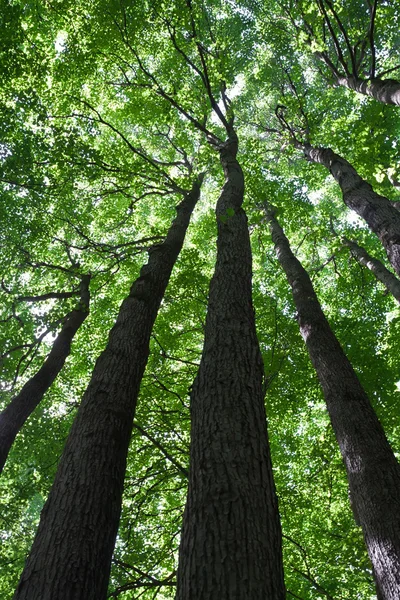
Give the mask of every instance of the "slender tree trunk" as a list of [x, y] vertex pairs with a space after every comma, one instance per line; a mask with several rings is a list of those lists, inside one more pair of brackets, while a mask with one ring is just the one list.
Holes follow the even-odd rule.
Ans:
[[373, 567], [379, 597], [385, 600], [398, 600], [400, 596], [400, 467], [386, 438], [381, 425], [352, 367], [330, 327], [322, 311], [308, 274], [291, 251], [288, 241], [274, 216], [274, 210], [266, 208], [278, 259], [292, 288], [293, 296], [297, 310], [300, 329], [323, 390], [329, 414], [347, 472], [353, 510], [357, 521], [362, 527], [365, 541]]
[[393, 206], [391, 201], [373, 191], [372, 186], [361, 178], [349, 162], [328, 148], [314, 148], [308, 144], [304, 145], [297, 144], [303, 151], [307, 159], [312, 162], [324, 165], [330, 172], [340, 186], [345, 204], [363, 218], [371, 229], [380, 239], [387, 253], [389, 260], [397, 274], [400, 275], [400, 213]]
[[352, 76], [347, 77], [341, 76], [336, 79], [338, 85], [346, 87], [361, 94], [369, 96], [382, 103], [393, 105], [400, 105], [400, 82], [392, 79], [380, 79], [374, 78], [366, 80], [364, 79]]
[[357, 259], [359, 263], [368, 268], [380, 282], [384, 284], [389, 292], [393, 295], [396, 300], [400, 303], [400, 280], [383, 265], [382, 262], [368, 254], [366, 250], [353, 241], [343, 237], [343, 244], [347, 246], [351, 251], [352, 255]]
[[58, 375], [70, 353], [72, 340], [89, 313], [90, 292], [89, 291], [90, 275], [84, 275], [81, 280], [80, 289], [80, 301], [76, 308], [67, 316], [60, 332], [53, 343], [52, 348], [39, 371], [30, 379], [25, 384], [18, 395], [14, 397], [8, 405], [0, 414], [0, 474], [3, 469], [9, 452], [15, 438], [26, 421], [41, 401], [44, 395]]
[[178, 574], [177, 600], [281, 600], [285, 597], [281, 549], [281, 531], [269, 449], [262, 387], [263, 365], [256, 334], [252, 297], [252, 263], [247, 221], [242, 205], [244, 189], [243, 173], [236, 159], [238, 141], [233, 131], [219, 153], [226, 180], [216, 208], [218, 232], [216, 268], [210, 287], [204, 347], [199, 371], [193, 386], [191, 399], [192, 425], [188, 495], [183, 524]]
[[49, 497], [42, 512], [39, 528], [29, 557], [14, 598], [20, 600], [102, 600], [106, 598], [112, 555], [119, 522], [127, 455], [138, 393], [148, 356], [151, 331], [173, 267], [181, 249], [192, 212], [199, 197], [201, 183], [197, 181], [177, 209], [177, 214], [164, 242], [151, 248], [148, 262], [141, 270], [140, 275], [132, 285], [129, 296], [122, 303], [116, 323], [110, 333], [107, 345], [97, 361], [89, 384], [68, 438]]

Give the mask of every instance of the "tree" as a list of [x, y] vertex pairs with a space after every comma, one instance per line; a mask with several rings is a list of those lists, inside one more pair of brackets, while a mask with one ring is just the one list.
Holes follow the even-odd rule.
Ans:
[[217, 203], [216, 212], [218, 228], [216, 268], [210, 286], [204, 345], [201, 362], [191, 395], [192, 424], [189, 489], [184, 517], [178, 576], [177, 598], [213, 598], [217, 595], [223, 598], [285, 598], [281, 552], [281, 532], [265, 420], [262, 383], [263, 375], [262, 361], [256, 334], [251, 296], [251, 255], [246, 216], [242, 208], [244, 185], [242, 170], [237, 160], [238, 140], [232, 124], [227, 125], [228, 139], [218, 147], [226, 183]]
[[333, 428], [342, 453], [349, 481], [350, 497], [356, 521], [361, 525], [373, 568], [379, 597], [393, 599], [399, 595], [400, 547], [399, 508], [396, 503], [400, 486], [400, 465], [397, 461], [365, 392], [361, 386], [353, 369], [331, 329], [322, 311], [310, 279], [301, 264], [291, 251], [289, 243], [275, 216], [273, 208], [266, 206], [266, 213], [279, 261], [292, 288], [299, 326], [323, 390]]
[[[372, 568], [350, 506], [346, 474], [318, 381], [300, 336], [293, 299], [276, 258], [260, 206], [266, 198], [281, 209], [280, 220], [295, 252], [310, 275], [323, 310], [370, 400], [395, 453], [399, 448], [398, 410], [399, 332], [398, 304], [387, 288], [342, 245], [345, 236], [390, 269], [381, 241], [344, 202], [338, 185], [322, 164], [309, 163], [280, 129], [275, 106], [286, 106], [282, 113], [300, 137], [345, 158], [378, 195], [398, 202], [398, 190], [393, 185], [399, 170], [397, 107], [367, 98], [335, 83], [327, 67], [313, 56], [304, 37], [297, 37], [281, 3], [219, 2], [130, 3], [99, 0], [94, 3], [61, 1], [55, 5], [15, 3], [4, 12], [0, 101], [2, 140], [0, 152], [2, 284], [0, 288], [1, 409], [40, 368], [51, 349], [50, 334], [61, 326], [56, 323], [75, 307], [75, 297], [16, 303], [17, 296], [43, 296], [51, 290], [72, 290], [83, 274], [91, 273], [91, 311], [75, 336], [68, 361], [13, 443], [0, 483], [1, 545], [0, 596], [12, 597], [68, 437], [93, 370], [129, 288], [139, 275], [145, 251], [165, 238], [178, 197], [192, 186], [195, 173], [207, 173], [186, 240], [173, 271], [150, 336], [148, 364], [141, 383], [127, 458], [121, 515], [106, 594], [123, 600], [138, 596], [143, 600], [172, 598], [188, 564], [206, 564], [185, 551], [178, 565], [180, 535], [189, 475], [192, 470], [185, 532], [193, 522], [194, 477], [198, 482], [203, 472], [189, 466], [191, 414], [189, 396], [208, 404], [199, 387], [212, 389], [211, 371], [238, 383], [240, 376], [253, 378], [256, 402], [248, 409], [260, 415], [254, 429], [242, 416], [243, 436], [238, 418], [231, 424], [241, 441], [233, 447], [234, 457], [251, 439], [255, 449], [247, 472], [254, 473], [254, 454], [265, 455], [265, 414], [260, 402], [260, 376], [268, 415], [268, 436], [280, 511], [287, 597], [305, 600], [368, 600], [375, 595]], [[247, 332], [254, 342], [253, 305], [258, 342], [264, 364], [252, 363], [254, 373], [233, 361], [225, 340], [235, 334], [236, 313], [227, 314], [215, 299], [213, 289], [237, 299], [246, 287]], [[242, 169], [245, 188], [241, 210], [215, 215], [215, 206], [229, 190], [217, 156], [229, 138], [233, 115], [239, 150], [235, 159]], [[396, 67], [396, 5], [380, 3], [375, 18], [375, 45], [379, 72]], [[354, 46], [365, 33], [370, 16], [363, 3], [345, 5], [337, 0], [332, 4]], [[235, 233], [245, 249], [246, 226], [245, 209], [254, 267], [249, 302], [249, 251], [232, 261], [228, 250], [222, 262], [216, 245], [225, 247], [228, 232]], [[210, 430], [200, 429], [198, 414], [193, 415], [193, 443], [211, 458]], [[215, 365], [203, 355], [204, 331], [208, 357], [211, 343], [218, 333], [220, 352], [215, 351]], [[73, 275], [52, 267], [64, 265], [66, 248], [78, 266]], [[319, 33], [323, 23], [311, 4], [307, 18]], [[226, 517], [225, 512], [200, 529], [209, 535]], [[231, 505], [235, 520], [251, 527], [254, 520], [237, 514], [238, 502]], [[249, 499], [243, 485], [238, 496], [248, 508], [259, 496]], [[246, 548], [241, 547], [235, 573], [244, 569]], [[233, 289], [228, 272], [247, 274]], [[339, 41], [344, 44], [336, 21], [325, 3]], [[208, 324], [215, 320], [226, 325], [214, 333]], [[326, 51], [335, 51], [326, 25]], [[257, 542], [265, 563], [267, 539]], [[224, 542], [230, 547], [235, 544], [230, 527]], [[296, 24], [302, 26], [297, 4], [293, 7]], [[246, 337], [234, 341], [247, 353]], [[215, 481], [217, 492], [229, 476]], [[207, 473], [216, 478], [209, 462]], [[227, 571], [234, 562], [224, 561]]]
[[[27, 382], [20, 391], [0, 414], [0, 472], [2, 471], [11, 446], [16, 436], [27, 419], [43, 398], [44, 393], [48, 390], [62, 368], [70, 352], [71, 343], [77, 331], [88, 315], [89, 311], [90, 292], [89, 291], [90, 275], [83, 275], [80, 284], [80, 297], [79, 302], [73, 311], [65, 316], [61, 330], [54, 341], [50, 352], [40, 369]], [[55, 297], [68, 297], [76, 293], [55, 293], [51, 292], [40, 297], [20, 297], [20, 301], [35, 301]]]
[[[106, 597], [111, 558], [118, 526], [127, 452], [141, 379], [146, 365], [149, 341], [153, 324], [173, 267], [183, 243], [190, 217], [200, 193], [200, 184], [197, 180], [177, 208], [177, 215], [163, 243], [152, 247], [148, 263], [141, 270], [139, 278], [134, 281], [129, 295], [121, 306], [116, 323], [110, 333], [108, 344], [98, 360], [66, 445], [52, 490], [42, 514], [41, 521], [31, 553], [15, 595], [16, 598], [72, 597], [93, 598]], [[61, 544], [63, 552], [55, 551]]]
[[[399, 242], [400, 220], [398, 211], [394, 203], [387, 198], [376, 193], [370, 184], [361, 178], [355, 169], [349, 162], [329, 148], [313, 147], [307, 140], [303, 141], [297, 137], [293, 128], [287, 121], [283, 113], [286, 107], [278, 106], [275, 112], [284, 132], [289, 134], [291, 143], [303, 152], [304, 157], [309, 161], [317, 164], [321, 164], [328, 170], [338, 183], [341, 189], [344, 203], [362, 217], [373, 232], [377, 235], [385, 249], [390, 262], [397, 273], [400, 274], [400, 261]], [[307, 117], [302, 110], [302, 114], [307, 122]]]
[[370, 228], [380, 239], [391, 263], [396, 272], [400, 275], [400, 262], [399, 239], [400, 224], [399, 213], [388, 199], [375, 193], [370, 185], [360, 177], [353, 167], [344, 159], [328, 148], [314, 148], [308, 145], [302, 147], [307, 160], [325, 165], [339, 184], [343, 194], [343, 199], [347, 206], [359, 214], [367, 223]]
[[360, 246], [353, 240], [343, 238], [343, 244], [349, 248], [353, 256], [363, 265], [374, 273], [375, 277], [385, 285], [389, 292], [393, 294], [397, 301], [400, 302], [400, 283], [396, 276], [387, 269], [381, 262], [370, 255]]
[[[384, 30], [377, 33], [377, 17], [381, 11], [391, 13], [392, 19], [397, 17], [397, 7], [381, 6], [378, 0], [362, 1], [346, 14], [338, 3], [328, 0], [318, 0], [305, 6], [301, 0], [290, 4], [286, 9], [288, 16], [300, 40], [308, 45], [315, 56], [324, 64], [335, 84], [340, 85], [364, 95], [369, 96], [380, 102], [396, 105], [400, 105], [400, 81], [385, 77], [399, 69], [399, 65], [393, 65], [391, 53], [387, 48], [387, 39], [391, 34], [386, 20], [384, 27], [380, 18], [378, 24]], [[383, 62], [380, 69], [377, 73], [377, 62]]]

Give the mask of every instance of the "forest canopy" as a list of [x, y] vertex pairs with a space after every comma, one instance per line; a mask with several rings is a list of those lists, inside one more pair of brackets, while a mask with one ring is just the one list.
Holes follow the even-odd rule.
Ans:
[[[1, 1], [0, 20], [0, 251], [1, 255], [0, 322], [0, 504], [0, 597], [19, 599], [208, 599], [395, 600], [400, 592], [400, 469], [400, 351], [400, 209], [400, 4], [394, 0], [224, 0], [175, 0], [171, 2], [112, 0]], [[381, 573], [371, 543], [375, 520], [393, 532], [394, 563]], [[260, 555], [272, 567], [264, 584], [258, 581], [257, 544], [262, 537]], [[61, 581], [45, 588], [53, 573], [65, 571], [70, 587]], [[377, 514], [363, 520], [369, 497]], [[352, 480], [356, 462], [362, 475]]]

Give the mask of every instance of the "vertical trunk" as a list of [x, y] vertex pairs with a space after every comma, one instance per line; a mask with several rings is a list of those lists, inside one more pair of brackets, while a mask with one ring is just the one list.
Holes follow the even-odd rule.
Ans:
[[80, 288], [80, 301], [76, 308], [67, 316], [60, 332], [53, 343], [52, 348], [39, 371], [30, 379], [25, 384], [18, 395], [14, 397], [8, 405], [0, 414], [0, 474], [3, 469], [10, 449], [18, 433], [26, 421], [41, 401], [44, 395], [58, 375], [70, 353], [72, 340], [89, 313], [90, 294], [89, 290], [90, 276], [86, 275], [82, 277]]
[[177, 208], [177, 215], [163, 243], [152, 247], [148, 262], [141, 270], [140, 275], [132, 285], [129, 296], [122, 303], [117, 320], [110, 333], [107, 345], [97, 361], [89, 384], [68, 438], [49, 497], [42, 512], [39, 528], [29, 557], [14, 598], [20, 600], [101, 600], [106, 599], [111, 560], [119, 521], [127, 454], [139, 388], [148, 357], [151, 331], [173, 267], [181, 249], [190, 218], [200, 193], [200, 184], [196, 183]]
[[325, 166], [336, 180], [340, 186], [345, 204], [363, 218], [371, 229], [380, 239], [385, 249], [389, 259], [396, 273], [400, 276], [400, 214], [388, 199], [374, 192], [370, 184], [361, 178], [351, 164], [328, 148], [315, 148], [307, 144], [301, 147], [307, 159]]
[[365, 541], [373, 567], [379, 597], [385, 600], [398, 600], [400, 596], [400, 467], [386, 438], [380, 423], [352, 367], [330, 327], [322, 311], [308, 274], [291, 251], [288, 241], [273, 214], [273, 210], [266, 209], [278, 258], [292, 288], [293, 296], [297, 310], [300, 329], [323, 390], [329, 414], [347, 472], [352, 503], [356, 519], [362, 527]]
[[243, 173], [236, 159], [238, 139], [233, 130], [219, 154], [226, 178], [216, 209], [218, 232], [216, 268], [210, 287], [204, 346], [199, 372], [194, 383], [191, 400], [192, 424], [188, 497], [184, 516], [178, 575], [177, 600], [281, 600], [285, 597], [281, 550], [281, 532], [268, 443], [262, 385], [263, 365], [256, 334], [252, 297], [252, 263], [246, 215], [242, 208], [244, 188]]
[[400, 105], [400, 82], [392, 79], [380, 79], [374, 78], [366, 80], [358, 77], [350, 76], [349, 77], [341, 76], [337, 78], [337, 84], [340, 85], [364, 95], [369, 96], [382, 103], [393, 105]]
[[353, 241], [343, 237], [343, 243], [350, 249], [352, 254], [361, 264], [369, 269], [380, 282], [384, 284], [389, 292], [391, 292], [395, 299], [400, 303], [400, 280], [392, 273], [377, 259], [369, 255], [366, 250]]

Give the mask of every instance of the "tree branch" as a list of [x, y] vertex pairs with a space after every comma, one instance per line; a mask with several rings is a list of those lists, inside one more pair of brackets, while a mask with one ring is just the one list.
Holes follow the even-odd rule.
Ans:
[[317, 4], [321, 11], [325, 22], [329, 30], [331, 38], [333, 42], [336, 52], [338, 59], [344, 70], [347, 76], [351, 75], [341, 49], [340, 43], [336, 35], [331, 22], [325, 8], [324, 4], [324, 0], [317, 0]]
[[[335, 9], [331, 0], [325, 0], [327, 5], [332, 13], [343, 36], [349, 53], [352, 66], [353, 75], [357, 78], [357, 70], [354, 52], [352, 47], [346, 30], [338, 14]], [[324, 0], [321, 0], [322, 3]]]
[[26, 296], [21, 296], [17, 297], [17, 301], [22, 302], [22, 301], [27, 302], [35, 302], [42, 301], [50, 299], [64, 299], [73, 297], [79, 295], [79, 290], [64, 292], [49, 292], [44, 294], [33, 296], [34, 295]]
[[368, 38], [370, 47], [371, 55], [371, 64], [369, 74], [369, 78], [374, 78], [376, 69], [376, 53], [374, 37], [375, 20], [377, 9], [378, 0], [374, 0], [372, 5], [368, 2], [370, 10], [370, 21], [368, 33]]
[[184, 467], [165, 449], [163, 445], [159, 443], [156, 439], [143, 429], [139, 424], [135, 422], [134, 427], [156, 447], [160, 450], [165, 457], [183, 474], [185, 478], [188, 478], [188, 470]]

